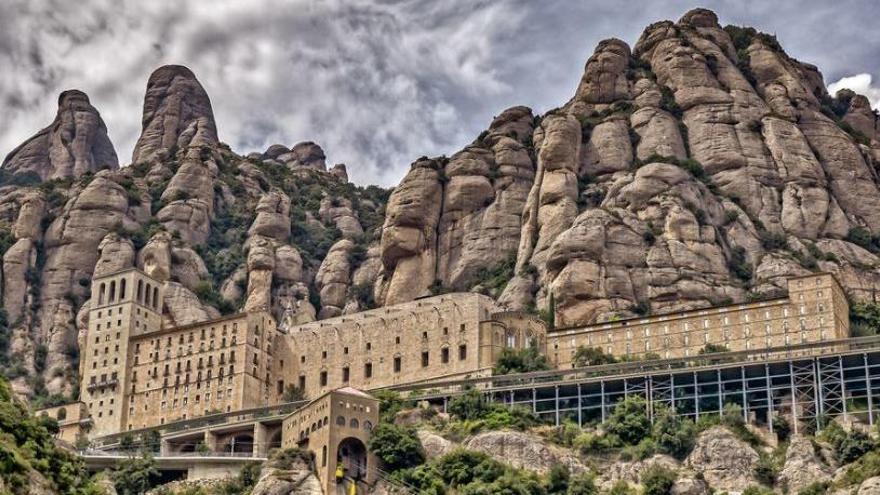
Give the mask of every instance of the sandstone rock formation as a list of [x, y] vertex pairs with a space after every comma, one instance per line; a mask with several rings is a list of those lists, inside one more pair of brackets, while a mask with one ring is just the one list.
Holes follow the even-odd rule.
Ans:
[[308, 461], [297, 455], [286, 455], [289, 451], [282, 451], [265, 465], [259, 478], [250, 495], [284, 495], [288, 494], [309, 495], [323, 495], [323, 490], [319, 480]]
[[715, 427], [700, 433], [693, 450], [684, 463], [697, 472], [701, 473], [710, 486], [716, 490], [735, 491], [740, 491], [744, 488], [758, 483], [754, 478], [754, 467], [758, 460], [758, 454], [747, 444], [738, 439], [729, 431], [722, 427]]
[[[869, 300], [880, 288], [880, 144], [877, 118], [865, 97], [846, 91], [829, 96], [818, 68], [788, 56], [773, 36], [733, 26], [722, 27], [714, 13], [697, 8], [677, 20], [653, 23], [632, 46], [615, 38], [598, 43], [570, 100], [540, 116], [519, 105], [504, 110], [470, 143], [448, 157], [418, 158], [393, 193], [349, 184], [345, 166], [328, 167], [325, 151], [313, 142], [273, 146], [243, 157], [219, 142], [209, 96], [190, 70], [176, 65], [157, 68], [148, 82], [143, 109], [143, 128], [130, 166], [119, 168], [99, 115], [80, 91], [61, 94], [57, 121], [11, 153], [4, 163], [4, 177], [31, 172], [50, 181], [36, 187], [0, 186], [0, 237], [3, 247], [2, 298], [9, 317], [10, 353], [25, 364], [45, 345], [47, 393], [70, 393], [78, 326], [82, 329], [92, 277], [124, 266], [138, 266], [167, 285], [167, 322], [186, 322], [224, 312], [267, 308], [288, 326], [450, 290], [479, 290], [512, 309], [554, 311], [557, 325], [572, 325], [721, 304], [778, 294], [787, 277], [821, 269], [835, 274], [853, 300]], [[29, 394], [35, 375], [14, 380], [15, 391]]]
[[825, 481], [830, 478], [830, 470], [824, 465], [816, 454], [810, 439], [796, 434], [791, 439], [785, 455], [785, 462], [778, 477], [778, 483], [790, 493], [796, 493], [812, 483]]
[[137, 163], [149, 161], [162, 151], [167, 153], [192, 147], [217, 145], [217, 133], [209, 97], [192, 72], [186, 67], [167, 64], [152, 73], [147, 84], [142, 123], [143, 129], [133, 152], [132, 163]]
[[540, 473], [547, 473], [554, 465], [562, 464], [568, 467], [571, 472], [576, 473], [584, 472], [585, 468], [578, 458], [569, 452], [550, 445], [539, 437], [525, 433], [513, 431], [490, 431], [478, 434], [466, 440], [462, 445], [467, 449], [485, 453], [500, 461], [518, 468], [524, 468]]
[[59, 97], [57, 114], [53, 122], [7, 155], [2, 164], [2, 171], [9, 175], [32, 173], [44, 180], [80, 176], [87, 172], [95, 172], [105, 169], [116, 170], [119, 166], [116, 153], [107, 134], [107, 129], [99, 113], [91, 104], [87, 95], [79, 90], [64, 91]]

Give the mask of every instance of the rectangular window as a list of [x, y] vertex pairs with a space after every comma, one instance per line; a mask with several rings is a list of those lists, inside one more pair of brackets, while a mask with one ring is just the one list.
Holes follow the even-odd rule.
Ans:
[[298, 388], [302, 391], [304, 392], [306, 388], [306, 376], [302, 375], [298, 377]]
[[320, 386], [322, 386], [322, 387], [327, 385], [327, 372], [325, 371], [321, 371], [320, 374]]
[[421, 354], [421, 363], [422, 367], [427, 367], [429, 364], [429, 352], [424, 350]]
[[445, 347], [441, 349], [441, 361], [444, 365], [445, 364], [449, 362], [449, 348]]
[[393, 362], [393, 371], [397, 373], [401, 371], [402, 364], [401, 357], [399, 356], [395, 356]]
[[460, 345], [459, 346], [459, 360], [465, 360], [467, 357], [467, 348], [466, 344], [462, 344]]
[[343, 383], [347, 383], [349, 382], [349, 378], [350, 370], [348, 366], [342, 368], [342, 379]]
[[372, 363], [365, 363], [364, 368], [364, 377], [367, 378], [371, 378], [372, 376]]

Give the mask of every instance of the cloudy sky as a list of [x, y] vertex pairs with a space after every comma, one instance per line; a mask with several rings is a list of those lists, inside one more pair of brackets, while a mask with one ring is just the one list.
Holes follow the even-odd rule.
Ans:
[[324, 147], [329, 163], [347, 163], [351, 179], [358, 183], [396, 184], [413, 160], [422, 155], [450, 154], [471, 140], [505, 107], [523, 104], [542, 112], [566, 102], [573, 93], [587, 59], [600, 39], [614, 36], [633, 44], [646, 24], [663, 19], [677, 19], [690, 8], [703, 5], [717, 11], [722, 24], [745, 24], [776, 34], [790, 55], [819, 66], [832, 89], [847, 86], [871, 97], [876, 109], [880, 104], [880, 3], [876, 0], [681, 1], [467, 0], [236, 1], [122, 0], [0, 0], [0, 157], [53, 119], [59, 91], [72, 88], [84, 89], [103, 116], [122, 163], [128, 163], [140, 129], [141, 108], [147, 77], [158, 66], [170, 63], [188, 65], [211, 95], [220, 138], [241, 153], [264, 149], [271, 144], [314, 140]]

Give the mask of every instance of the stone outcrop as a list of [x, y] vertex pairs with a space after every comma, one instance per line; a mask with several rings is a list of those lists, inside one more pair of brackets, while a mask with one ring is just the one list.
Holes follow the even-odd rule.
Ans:
[[281, 451], [264, 466], [258, 481], [250, 493], [254, 495], [284, 495], [288, 494], [309, 495], [323, 495], [323, 490], [320, 483], [309, 462], [298, 455], [286, 455], [289, 451]]
[[190, 69], [175, 65], [168, 65], [159, 68], [151, 74], [147, 86], [143, 109], [142, 132], [135, 147], [132, 158], [132, 163], [148, 162], [162, 152], [168, 154], [191, 147], [212, 146], [218, 142], [213, 113], [209, 97]]
[[465, 448], [487, 454], [500, 461], [518, 468], [528, 469], [540, 473], [547, 473], [554, 465], [561, 464], [566, 466], [574, 473], [584, 472], [585, 468], [578, 458], [568, 451], [554, 447], [539, 437], [522, 432], [510, 431], [491, 431], [478, 434], [468, 439], [462, 444]]
[[779, 485], [785, 488], [788, 493], [796, 493], [813, 483], [826, 481], [831, 477], [831, 472], [822, 462], [815, 452], [811, 440], [798, 434], [791, 438], [785, 457], [785, 461], [777, 480]]
[[343, 238], [332, 246], [321, 264], [315, 277], [315, 284], [320, 293], [321, 303], [321, 310], [318, 317], [322, 319], [341, 315], [346, 302], [347, 291], [351, 283], [351, 267], [350, 258], [355, 243]]
[[714, 427], [701, 433], [698, 437], [693, 450], [687, 458], [685, 464], [696, 472], [701, 473], [708, 484], [716, 490], [733, 491], [740, 491], [749, 486], [759, 484], [754, 478], [754, 468], [758, 460], [758, 455], [749, 445], [738, 439], [729, 431], [722, 427]]
[[449, 453], [456, 448], [456, 444], [448, 440], [437, 434], [425, 429], [417, 429], [417, 435], [428, 459], [437, 458]]
[[2, 163], [2, 171], [9, 175], [32, 173], [44, 180], [71, 177], [78, 177], [88, 172], [95, 172], [106, 169], [114, 170], [119, 168], [117, 155], [107, 133], [107, 129], [99, 113], [91, 104], [87, 95], [79, 90], [68, 90], [59, 95], [57, 115], [52, 123], [9, 153]]
[[[640, 485], [643, 473], [652, 467], [659, 466], [674, 471], [678, 471], [681, 466], [676, 460], [668, 456], [662, 455], [655, 455], [644, 460], [632, 461], [624, 461], [609, 463], [601, 469], [596, 480], [596, 485], [605, 490], [609, 490], [616, 484], [622, 481], [630, 485]], [[680, 486], [682, 490], [686, 488], [687, 484], [683, 482]]]

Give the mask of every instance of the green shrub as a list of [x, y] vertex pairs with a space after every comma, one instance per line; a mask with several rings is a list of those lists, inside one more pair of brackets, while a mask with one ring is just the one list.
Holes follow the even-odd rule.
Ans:
[[135, 456], [119, 461], [109, 475], [118, 494], [123, 495], [138, 495], [144, 493], [154, 486], [158, 482], [160, 473], [156, 467], [153, 457], [148, 455], [146, 456]]
[[775, 495], [772, 489], [757, 485], [753, 485], [746, 488], [742, 493], [742, 495]]
[[564, 494], [568, 493], [570, 481], [570, 472], [568, 467], [563, 464], [554, 464], [547, 475], [546, 488], [547, 492], [551, 494]]
[[515, 373], [522, 373], [547, 370], [552, 368], [546, 356], [541, 353], [536, 346], [530, 346], [523, 349], [518, 349], [504, 348], [494, 366], [493, 374], [498, 375], [503, 375]]
[[669, 495], [677, 477], [675, 473], [667, 468], [655, 464], [648, 468], [641, 476], [641, 483], [643, 488], [642, 495]]
[[661, 91], [661, 95], [660, 108], [666, 111], [677, 119], [681, 119], [683, 115], [683, 111], [676, 101], [673, 92], [669, 87], [664, 85], [660, 87]]
[[759, 237], [764, 249], [769, 251], [787, 249], [788, 247], [788, 243], [787, 238], [784, 233], [774, 233], [763, 229], [759, 229]]
[[854, 430], [847, 433], [837, 422], [831, 421], [825, 427], [822, 431], [819, 437], [827, 442], [832, 446], [836, 459], [842, 464], [847, 464], [855, 461], [874, 449], [876, 445], [875, 441], [871, 437], [859, 430]]
[[654, 423], [652, 430], [652, 436], [656, 441], [659, 448], [662, 452], [679, 459], [685, 459], [693, 448], [697, 432], [693, 421], [687, 418], [683, 418], [667, 407], [659, 406], [655, 408]]
[[719, 344], [708, 343], [701, 348], [698, 353], [700, 355], [725, 352], [730, 352], [730, 349], [723, 345]]
[[780, 470], [780, 466], [776, 463], [772, 457], [762, 452], [761, 452], [754, 468], [754, 473], [755, 479], [768, 486], [772, 486], [775, 482]]
[[420, 442], [413, 429], [400, 426], [389, 423], [380, 422], [372, 432], [368, 447], [383, 463], [389, 470], [393, 471], [417, 466], [425, 461], [425, 453]]
[[451, 414], [463, 420], [479, 419], [488, 411], [490, 407], [489, 403], [481, 393], [476, 390], [469, 390], [463, 394], [455, 397], [450, 400], [447, 407], [447, 411]]
[[745, 248], [739, 246], [734, 246], [731, 250], [731, 256], [728, 262], [728, 267], [734, 274], [738, 278], [744, 281], [748, 281], [752, 278], [753, 272], [751, 265], [747, 261]]
[[629, 397], [618, 403], [605, 424], [605, 428], [608, 433], [614, 435], [626, 444], [635, 445], [643, 438], [649, 435], [651, 431], [651, 424], [647, 414], [647, 408], [645, 400], [640, 397], [636, 396], [634, 397]]
[[798, 491], [796, 495], [823, 495], [826, 493], [830, 483], [824, 482], [815, 482]]
[[606, 354], [601, 348], [580, 346], [576, 350], [573, 358], [573, 362], [576, 367], [595, 366], [593, 365], [611, 364], [617, 362], [616, 358], [610, 354]]
[[569, 481], [567, 495], [597, 495], [599, 491], [595, 484], [595, 477], [590, 473], [582, 473], [571, 477]]

